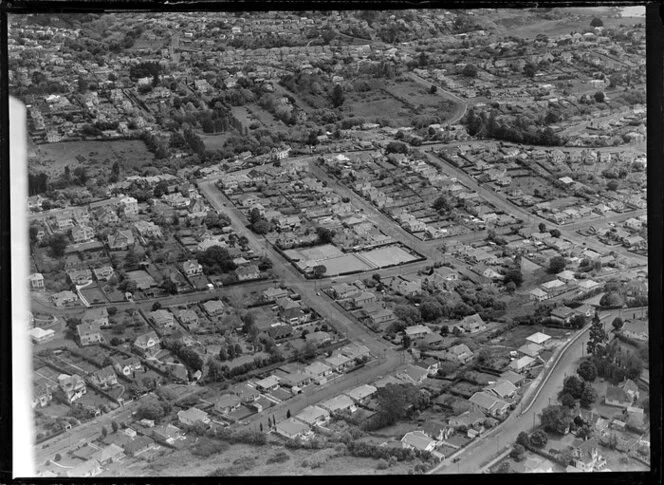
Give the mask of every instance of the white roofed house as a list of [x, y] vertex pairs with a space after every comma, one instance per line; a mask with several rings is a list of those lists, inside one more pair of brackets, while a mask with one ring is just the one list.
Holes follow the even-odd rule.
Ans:
[[329, 366], [333, 371], [341, 373], [350, 368], [354, 366], [354, 360], [347, 357], [341, 354], [337, 354], [332, 356], [325, 359], [325, 364]]
[[67, 401], [71, 403], [83, 396], [87, 391], [85, 382], [79, 375], [75, 374], [70, 376], [65, 374], [60, 374], [58, 377], [58, 382], [59, 388], [63, 393]]
[[484, 389], [494, 394], [497, 397], [501, 399], [509, 399], [515, 396], [518, 388], [512, 383], [508, 380], [501, 379], [493, 384]]
[[44, 280], [44, 276], [40, 273], [32, 273], [28, 278], [30, 285], [31, 289], [43, 289], [45, 286]]
[[414, 326], [407, 327], [404, 331], [406, 335], [410, 338], [414, 340], [422, 338], [428, 334], [432, 332], [430, 328], [425, 325], [412, 325]]
[[203, 269], [201, 264], [199, 264], [197, 260], [193, 259], [194, 260], [188, 260], [182, 263], [182, 270], [186, 276], [192, 276], [199, 275], [203, 273]]
[[314, 426], [320, 426], [324, 425], [329, 421], [330, 417], [329, 411], [321, 407], [313, 405], [315, 406], [307, 406], [294, 417], [307, 425]]
[[346, 395], [350, 397], [354, 401], [359, 404], [364, 404], [375, 395], [377, 391], [376, 387], [368, 384], [364, 384], [345, 392]]
[[471, 408], [485, 413], [486, 414], [496, 417], [504, 416], [509, 409], [509, 403], [486, 391], [479, 391], [472, 395], [468, 400], [471, 406]]
[[344, 394], [342, 394], [327, 400], [320, 403], [320, 407], [327, 410], [332, 413], [343, 411], [348, 411], [352, 413], [357, 412], [357, 407], [354, 401], [348, 396]]
[[530, 300], [540, 302], [548, 299], [550, 296], [549, 294], [540, 288], [535, 288], [529, 292], [530, 298]]
[[79, 343], [82, 346], [93, 345], [102, 342], [104, 339], [102, 334], [100, 330], [100, 325], [96, 323], [80, 323], [76, 328], [77, 335]]
[[155, 331], [151, 331], [147, 333], [139, 336], [135, 340], [133, 344], [134, 348], [142, 355], [147, 358], [149, 358], [155, 355], [159, 352], [160, 348], [160, 340]]
[[473, 353], [466, 344], [458, 344], [447, 349], [444, 354], [443, 358], [450, 361], [459, 363], [464, 364], [470, 361], [473, 357]]
[[514, 360], [510, 362], [509, 367], [516, 372], [520, 372], [526, 370], [532, 366], [536, 361], [535, 359], [527, 355], [520, 358]]
[[193, 425], [197, 422], [201, 422], [204, 424], [208, 424], [210, 420], [208, 413], [199, 409], [195, 407], [192, 407], [186, 410], [180, 410], [177, 414], [179, 422], [185, 425]]
[[436, 441], [427, 436], [423, 431], [417, 430], [405, 434], [401, 439], [402, 447], [415, 450], [433, 452], [436, 447]]
[[549, 341], [552, 337], [548, 335], [540, 332], [537, 332], [527, 337], [526, 340], [533, 343], [546, 346]]
[[279, 388], [279, 384], [280, 380], [277, 376], [271, 375], [255, 382], [255, 388], [262, 392], [266, 392], [273, 391]]

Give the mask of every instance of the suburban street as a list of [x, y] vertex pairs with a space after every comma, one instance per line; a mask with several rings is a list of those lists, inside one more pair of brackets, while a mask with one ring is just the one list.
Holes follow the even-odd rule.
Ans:
[[[560, 359], [552, 369], [545, 382], [541, 383], [537, 395], [530, 403], [525, 403], [527, 409], [524, 413], [521, 402], [505, 421], [488, 433], [469, 445], [456, 455], [459, 460], [456, 464], [448, 457], [429, 473], [441, 474], [478, 473], [484, 465], [505, 448], [513, 447], [519, 432], [532, 430], [534, 423], [539, 425], [539, 416], [544, 408], [556, 402], [557, 392], [561, 389], [566, 376], [574, 374], [577, 363], [584, 356], [590, 326], [586, 326], [582, 331], [582, 335], [578, 338], [565, 350]], [[613, 318], [619, 315], [620, 310], [600, 312], [600, 317], [604, 323], [607, 330]]]

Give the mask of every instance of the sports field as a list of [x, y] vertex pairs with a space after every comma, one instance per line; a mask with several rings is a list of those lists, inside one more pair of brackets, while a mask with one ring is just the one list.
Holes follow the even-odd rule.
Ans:
[[381, 268], [383, 267], [412, 262], [418, 258], [397, 245], [391, 245], [358, 253], [361, 257], [375, 267]]

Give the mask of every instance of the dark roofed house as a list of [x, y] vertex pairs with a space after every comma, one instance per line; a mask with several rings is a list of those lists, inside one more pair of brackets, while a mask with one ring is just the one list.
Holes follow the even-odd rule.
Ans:
[[217, 398], [214, 405], [214, 409], [218, 412], [222, 414], [227, 414], [232, 411], [240, 407], [241, 403], [241, 400], [239, 396], [234, 394], [223, 394]]
[[398, 374], [397, 376], [405, 380], [414, 384], [419, 384], [423, 382], [428, 376], [428, 370], [414, 365], [407, 365], [405, 370]]
[[103, 341], [103, 336], [100, 330], [99, 324], [93, 323], [80, 323], [76, 328], [77, 333], [79, 342], [81, 346], [84, 346], [97, 344]]
[[136, 350], [142, 355], [146, 357], [154, 356], [159, 351], [160, 347], [160, 340], [155, 331], [151, 331], [147, 333], [139, 336], [135, 340], [133, 345]]
[[219, 300], [211, 300], [201, 304], [208, 315], [213, 316], [221, 314], [224, 312], [224, 304]]
[[486, 328], [486, 325], [478, 313], [471, 315], [467, 316], [462, 319], [459, 325], [462, 329], [469, 333], [472, 333], [480, 331]]
[[273, 325], [268, 328], [267, 332], [270, 337], [275, 340], [279, 340], [287, 338], [292, 335], [292, 327], [287, 324], [281, 324], [279, 325]]
[[236, 268], [235, 272], [239, 281], [247, 281], [256, 279], [260, 278], [260, 271], [257, 265], [252, 264], [247, 266]]
[[607, 388], [605, 398], [605, 404], [611, 406], [626, 408], [632, 404], [632, 401], [627, 393], [622, 389], [613, 385], [609, 385]]

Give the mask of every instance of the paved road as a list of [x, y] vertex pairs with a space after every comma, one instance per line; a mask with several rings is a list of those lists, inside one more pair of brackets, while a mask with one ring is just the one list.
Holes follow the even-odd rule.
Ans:
[[288, 410], [293, 416], [306, 407], [340, 395], [344, 392], [357, 386], [370, 383], [386, 375], [394, 375], [403, 364], [401, 353], [393, 351], [386, 353], [386, 357], [371, 361], [364, 367], [349, 374], [344, 375], [334, 381], [321, 386], [314, 385], [310, 386], [301, 394], [273, 407], [267, 409], [263, 412], [253, 415], [247, 419], [247, 424], [242, 428], [247, 429], [259, 430], [259, 423], [263, 423], [264, 429], [267, 429], [267, 418], [273, 416], [278, 423], [286, 418]]
[[[562, 387], [565, 377], [574, 373], [579, 360], [585, 355], [589, 327], [585, 327], [582, 335], [564, 351], [555, 367], [551, 371], [547, 380], [542, 384], [539, 393], [527, 410], [523, 413], [521, 403], [502, 424], [493, 431], [487, 434], [467, 447], [457, 456], [460, 460], [455, 464], [449, 459], [445, 460], [431, 472], [437, 474], [478, 473], [483, 465], [489, 461], [506, 447], [510, 447], [514, 444], [519, 433], [531, 430], [534, 424], [539, 424], [539, 417], [543, 409], [549, 405], [555, 403], [557, 394]], [[619, 311], [600, 312], [600, 317], [605, 323], [605, 328], [609, 326], [614, 317], [619, 315]]]
[[[105, 426], [110, 431], [112, 421], [122, 422], [128, 420], [131, 416], [132, 412], [136, 411], [140, 405], [140, 400], [135, 400], [130, 403], [125, 405], [124, 409], [120, 407], [93, 420], [82, 424], [71, 429], [58, 436], [43, 443], [35, 446], [35, 467], [42, 466], [49, 459], [53, 459], [56, 454], [64, 454], [74, 446], [79, 443], [87, 443], [100, 436], [102, 426]], [[43, 448], [46, 443], [48, 446]]]
[[393, 346], [363, 326], [351, 320], [345, 312], [328, 298], [317, 294], [315, 280], [307, 280], [279, 253], [263, 238], [260, 238], [247, 227], [243, 215], [233, 205], [227, 197], [216, 187], [212, 181], [199, 181], [198, 185], [200, 190], [214, 208], [227, 214], [231, 220], [231, 224], [238, 235], [243, 235], [248, 239], [250, 248], [257, 254], [267, 254], [274, 264], [273, 270], [280, 280], [290, 287], [296, 290], [309, 305], [321, 315], [325, 316], [328, 322], [339, 332], [354, 342], [360, 341], [370, 349], [374, 355], [381, 355], [385, 349], [390, 350]]

